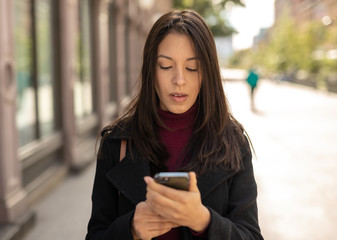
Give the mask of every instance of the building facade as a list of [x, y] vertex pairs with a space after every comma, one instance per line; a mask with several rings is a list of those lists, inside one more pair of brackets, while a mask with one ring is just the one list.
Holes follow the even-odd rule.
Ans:
[[331, 25], [337, 27], [337, 0], [275, 0], [275, 24], [281, 19], [284, 14], [293, 18], [298, 26], [302, 26], [309, 22], [317, 21], [321, 21], [325, 26]]
[[95, 159], [95, 144], [99, 130], [114, 119], [120, 113], [123, 106], [135, 91], [140, 68], [143, 46], [147, 34], [154, 21], [158, 16], [172, 7], [172, 1], [134, 0], [0, 0], [0, 180], [0, 226], [14, 223], [27, 214], [38, 199], [66, 175], [71, 170], [78, 171]]
[[311, 28], [312, 34], [314, 41], [319, 42], [312, 50], [312, 57], [317, 63], [313, 62], [310, 73], [303, 71], [296, 77], [299, 79], [294, 79], [295, 82], [328, 91], [337, 93], [337, 78], [336, 71], [337, 49], [337, 0], [275, 0], [275, 25], [279, 24], [282, 20], [283, 16], [292, 19], [295, 24], [295, 26], [299, 31]]

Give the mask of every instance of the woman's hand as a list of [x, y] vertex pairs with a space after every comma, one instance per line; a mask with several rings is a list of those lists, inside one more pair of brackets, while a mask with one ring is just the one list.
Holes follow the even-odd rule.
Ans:
[[147, 189], [146, 202], [152, 211], [167, 220], [182, 226], [186, 226], [196, 232], [201, 232], [209, 225], [210, 219], [210, 211], [202, 204], [199, 190], [197, 186], [196, 174], [193, 172], [189, 172], [190, 182], [189, 191], [177, 190], [157, 183], [150, 177], [145, 177], [144, 179], [147, 184]]
[[155, 237], [163, 234], [175, 227], [178, 227], [178, 225], [172, 223], [155, 213], [151, 209], [146, 202], [141, 202], [137, 204], [132, 224], [132, 231], [134, 239], [150, 240]]

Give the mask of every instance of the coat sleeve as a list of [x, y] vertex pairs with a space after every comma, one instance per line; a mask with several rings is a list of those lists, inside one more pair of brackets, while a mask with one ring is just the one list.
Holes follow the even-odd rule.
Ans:
[[211, 222], [208, 229], [208, 239], [211, 240], [224, 240], [222, 239], [231, 240], [262, 240], [263, 238], [261, 234], [258, 222], [258, 216], [256, 199], [257, 197], [257, 187], [254, 176], [252, 162], [252, 155], [249, 149], [249, 145], [248, 145], [244, 155], [243, 162], [244, 166], [242, 170], [233, 176], [229, 181], [229, 193], [228, 208], [226, 213], [221, 214], [209, 208], [211, 215]]
[[97, 162], [96, 171], [92, 195], [92, 211], [88, 226], [88, 231], [86, 236], [86, 240], [118, 240], [123, 239], [128, 240], [128, 239], [132, 240], [131, 223], [134, 214], [134, 210], [122, 216], [118, 216], [118, 196], [119, 194], [116, 188], [114, 188], [112, 184], [110, 184], [106, 177], [106, 173], [118, 163], [119, 157], [120, 142], [116, 140], [112, 141], [107, 139], [100, 145], [100, 153]]

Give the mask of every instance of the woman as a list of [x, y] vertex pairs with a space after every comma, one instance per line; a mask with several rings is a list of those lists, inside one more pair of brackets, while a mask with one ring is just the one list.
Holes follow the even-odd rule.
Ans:
[[[131, 104], [126, 114], [103, 130], [98, 159], [92, 197], [93, 206], [92, 213], [88, 226], [87, 240], [110, 239], [138, 239], [149, 240], [153, 238], [160, 239], [263, 239], [258, 225], [256, 200], [257, 190], [252, 167], [250, 146], [244, 134], [243, 128], [230, 114], [222, 86], [214, 40], [209, 28], [201, 17], [193, 11], [175, 11], [163, 15], [153, 26], [148, 36], [144, 49], [140, 92]], [[189, 171], [190, 183], [188, 191], [178, 190], [161, 185], [155, 182], [151, 176], [160, 171]], [[126, 156], [119, 162], [123, 149], [120, 143], [127, 140]]]

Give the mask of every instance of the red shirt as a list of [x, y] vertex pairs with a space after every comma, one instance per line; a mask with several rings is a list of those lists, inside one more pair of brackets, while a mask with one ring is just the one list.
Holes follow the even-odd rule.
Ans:
[[[192, 135], [197, 112], [198, 105], [194, 104], [188, 111], [182, 114], [174, 114], [170, 112], [166, 112], [158, 109], [158, 113], [160, 117], [163, 122], [169, 129], [165, 129], [163, 126], [159, 126], [159, 133], [160, 139], [163, 144], [170, 155], [166, 163], [169, 172], [173, 172], [180, 168], [184, 166], [188, 162], [184, 162], [185, 154], [184, 149], [190, 139]], [[182, 239], [181, 228], [179, 227], [173, 229], [165, 234], [158, 237], [157, 240], [178, 240]], [[191, 232], [195, 235], [206, 238], [207, 229], [201, 233], [197, 233]]]

